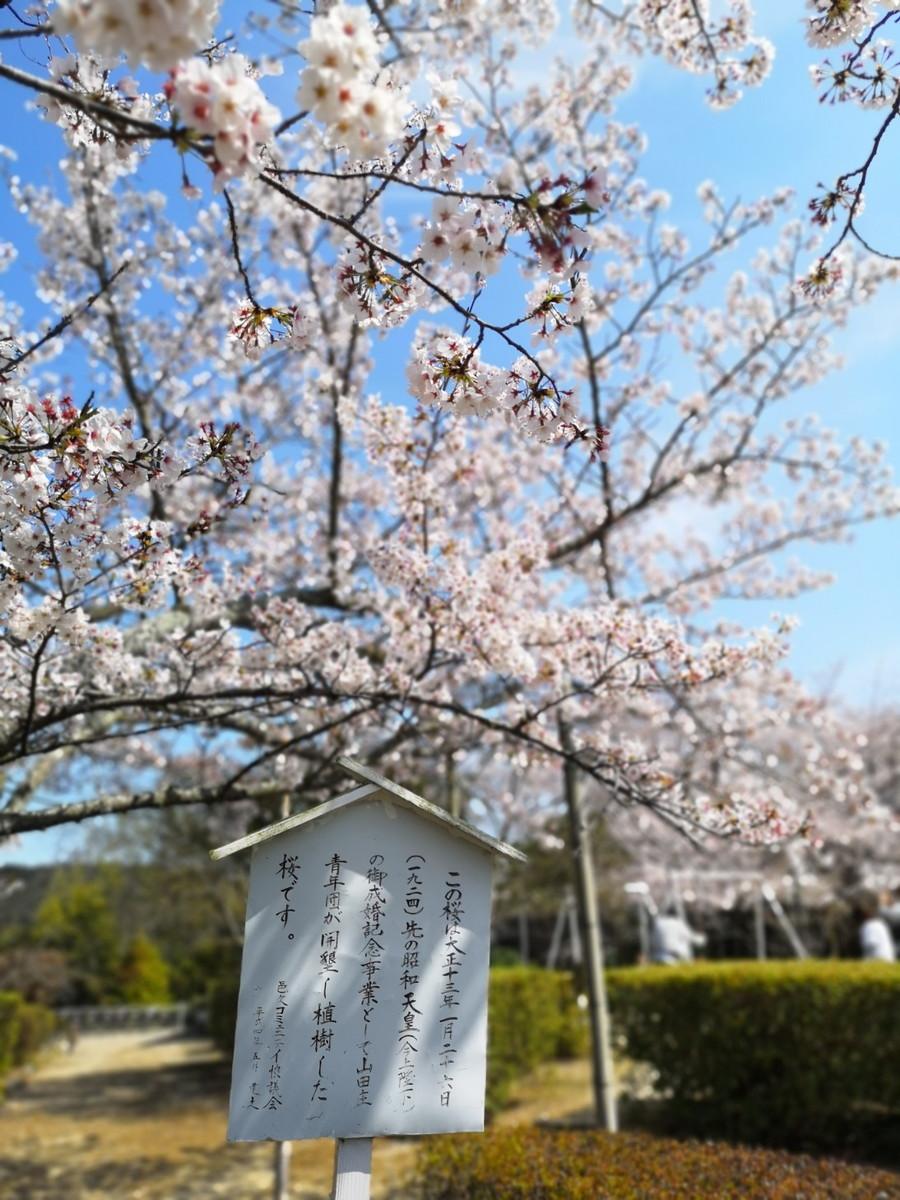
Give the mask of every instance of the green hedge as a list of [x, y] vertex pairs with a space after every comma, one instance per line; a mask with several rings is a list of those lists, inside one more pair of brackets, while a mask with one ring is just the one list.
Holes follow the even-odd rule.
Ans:
[[469, 1135], [426, 1139], [418, 1159], [416, 1200], [801, 1200], [899, 1200], [900, 1176], [861, 1166], [781, 1152], [707, 1143], [674, 1141], [637, 1134], [620, 1134], [561, 1132], [520, 1128], [491, 1131], [484, 1135]]
[[2, 1094], [2, 1080], [14, 1063], [20, 1028], [20, 1016], [23, 1005], [21, 996], [14, 992], [0, 992], [0, 1094]]
[[784, 962], [742, 962], [617, 969], [608, 973], [609, 995], [615, 1031], [624, 1038], [628, 1056], [652, 1064], [658, 1074], [657, 1087], [673, 1099], [672, 1110], [692, 1117], [707, 1127], [749, 1140], [821, 1139], [847, 1128], [856, 1116], [900, 1107], [900, 965], [834, 961]]
[[569, 973], [533, 967], [494, 967], [490, 973], [488, 1020], [488, 1060], [486, 1109], [490, 1116], [506, 1104], [510, 1085], [515, 1078], [531, 1070], [540, 1062], [556, 1058], [572, 1058], [588, 1052], [588, 1027], [585, 1014], [577, 1007], [573, 979]]

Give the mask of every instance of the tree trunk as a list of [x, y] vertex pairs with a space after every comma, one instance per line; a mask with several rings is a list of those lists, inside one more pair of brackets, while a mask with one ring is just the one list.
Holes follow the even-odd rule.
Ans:
[[[618, 1129], [613, 1066], [610, 1042], [610, 1026], [603, 968], [603, 949], [590, 830], [581, 799], [576, 765], [567, 760], [564, 765], [564, 791], [569, 820], [573, 855], [575, 864], [579, 913], [586, 960], [591, 1034], [592, 1067], [595, 1119], [600, 1126], [614, 1133]], [[567, 731], [563, 730], [563, 747], [569, 750]]]

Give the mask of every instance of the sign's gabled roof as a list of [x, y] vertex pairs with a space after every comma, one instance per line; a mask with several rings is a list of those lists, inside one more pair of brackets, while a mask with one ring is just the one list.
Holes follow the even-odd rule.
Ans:
[[527, 856], [519, 850], [484, 833], [407, 789], [394, 783], [376, 771], [348, 757], [341, 757], [336, 761], [349, 774], [362, 781], [362, 786], [299, 814], [293, 815], [210, 852], [212, 860], [218, 860], [272, 838], [346, 807], [380, 794], [385, 801], [414, 812], [427, 819], [447, 826], [448, 830], [490, 852], [523, 862], [527, 860]]

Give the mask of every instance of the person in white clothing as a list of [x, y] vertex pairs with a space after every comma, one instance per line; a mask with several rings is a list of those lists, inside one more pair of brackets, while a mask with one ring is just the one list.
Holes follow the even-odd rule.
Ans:
[[650, 962], [665, 964], [673, 964], [693, 961], [694, 947], [704, 945], [706, 941], [705, 935], [692, 929], [683, 918], [674, 911], [670, 911], [664, 914], [654, 914], [651, 921], [650, 936]]
[[861, 953], [864, 960], [896, 962], [896, 950], [888, 923], [880, 913], [880, 907], [877, 896], [867, 895], [862, 897], [858, 903], [858, 914], [861, 921], [859, 931]]

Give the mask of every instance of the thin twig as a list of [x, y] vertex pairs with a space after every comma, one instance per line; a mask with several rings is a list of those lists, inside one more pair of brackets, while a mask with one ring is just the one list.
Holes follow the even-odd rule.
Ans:
[[50, 341], [56, 338], [73, 322], [89, 310], [97, 300], [107, 292], [121, 275], [131, 266], [131, 260], [126, 260], [102, 283], [101, 287], [85, 300], [82, 304], [65, 315], [37, 341], [16, 358], [0, 369], [0, 380], [14, 370]]
[[242, 260], [239, 244], [239, 238], [235, 210], [229, 193], [226, 188], [223, 193], [228, 212], [230, 227], [232, 252], [244, 285], [246, 296], [255, 309], [261, 308], [254, 296], [247, 271]]

